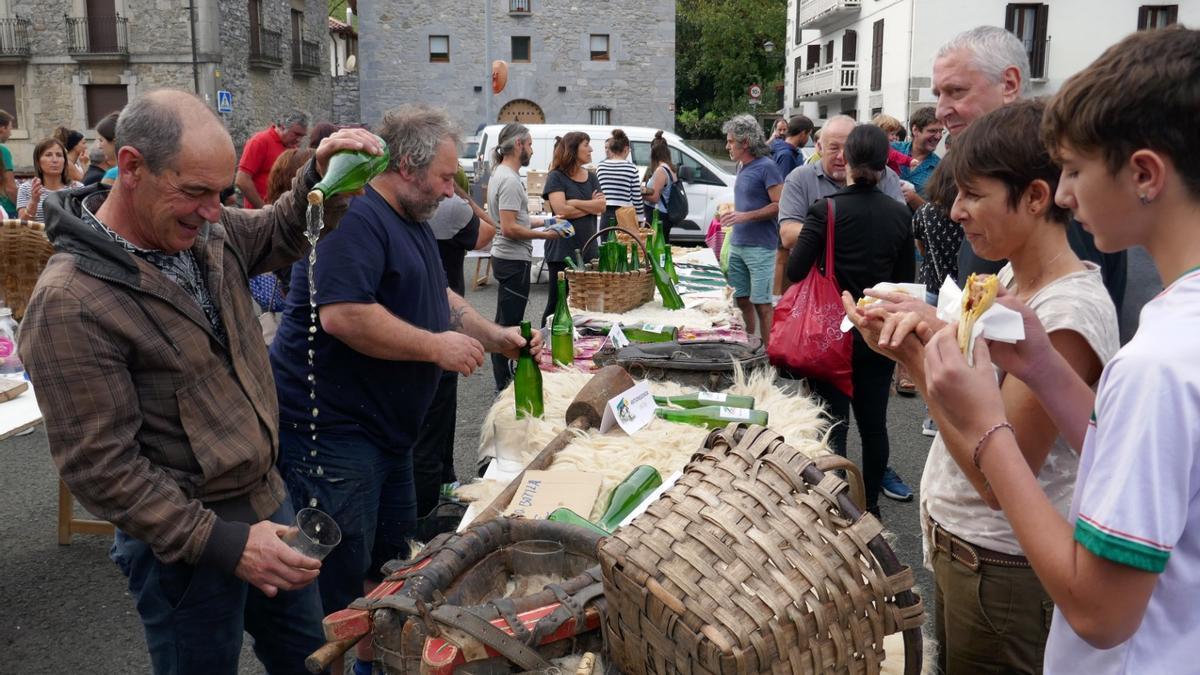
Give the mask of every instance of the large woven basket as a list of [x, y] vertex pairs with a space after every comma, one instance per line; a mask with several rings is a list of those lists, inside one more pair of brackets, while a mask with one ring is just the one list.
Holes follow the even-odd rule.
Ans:
[[[636, 242], [642, 253], [641, 261], [644, 267], [636, 271], [620, 273], [598, 271], [598, 263], [588, 263], [583, 272], [568, 268], [565, 272], [569, 287], [569, 306], [591, 312], [622, 313], [640, 306], [652, 300], [655, 286], [646, 249], [641, 240]], [[601, 235], [610, 231], [625, 232], [626, 236], [637, 237], [633, 233], [618, 227], [605, 227], [598, 230], [580, 249], [585, 251], [592, 241]]]
[[600, 543], [600, 557], [608, 609], [604, 627], [610, 658], [627, 674], [877, 673], [884, 660], [883, 642], [886, 635], [903, 630], [906, 674], [921, 672], [923, 604], [913, 591], [912, 569], [900, 565], [884, 540], [880, 521], [851, 504], [844, 480], [816, 468], [814, 461], [783, 442], [782, 437], [766, 428], [732, 425], [711, 433], [678, 482], [629, 525]]
[[54, 251], [44, 232], [44, 225], [38, 222], [12, 219], [0, 220], [0, 293], [18, 321], [22, 318], [39, 276]]

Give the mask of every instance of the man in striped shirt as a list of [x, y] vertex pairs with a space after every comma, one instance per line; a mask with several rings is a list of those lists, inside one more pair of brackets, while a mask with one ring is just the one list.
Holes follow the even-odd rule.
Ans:
[[646, 223], [645, 212], [638, 169], [630, 159], [630, 146], [628, 137], [621, 129], [615, 129], [606, 143], [606, 159], [599, 163], [596, 173], [601, 189], [605, 196], [607, 206], [603, 225], [615, 218], [616, 208], [631, 206], [636, 209], [639, 223]]

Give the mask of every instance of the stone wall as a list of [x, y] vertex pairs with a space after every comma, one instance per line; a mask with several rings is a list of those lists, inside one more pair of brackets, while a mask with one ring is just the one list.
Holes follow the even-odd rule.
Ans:
[[[493, 122], [504, 104], [521, 98], [540, 106], [548, 123], [589, 123], [591, 107], [609, 107], [611, 124], [673, 129], [675, 8], [673, 0], [607, 0], [602, 3], [561, 3], [550, 0], [534, 0], [529, 15], [509, 14], [509, 0], [483, 0], [492, 3], [491, 59], [485, 53], [483, 1], [477, 0], [448, 0], [430, 5], [399, 0], [379, 0], [360, 5], [360, 61], [362, 113], [366, 122], [377, 121], [384, 110], [405, 102], [425, 102], [446, 107], [468, 134], [485, 122]], [[530, 36], [530, 63], [510, 63], [508, 86], [492, 99], [490, 119], [486, 114], [490, 85], [490, 60], [511, 61], [511, 36]], [[429, 62], [429, 35], [449, 35], [451, 57], [448, 63]], [[590, 61], [589, 34], [609, 34], [610, 60]]]
[[[329, 73], [327, 6], [324, 0], [264, 0], [262, 23], [265, 28], [283, 33], [282, 66], [274, 69], [251, 68], [249, 64], [250, 47], [246, 0], [218, 0], [220, 11], [221, 60], [218, 72], [214, 77], [214, 90], [229, 90], [234, 96], [234, 113], [225, 116], [236, 146], [240, 149], [249, 137], [292, 109], [306, 110], [314, 122], [331, 119], [332, 89]], [[305, 17], [305, 39], [316, 41], [321, 46], [320, 63], [321, 73], [310, 77], [293, 75], [292, 64], [290, 11], [293, 6], [304, 9]]]
[[[83, 130], [90, 139], [94, 134], [87, 129], [86, 84], [126, 84], [129, 99], [152, 89], [167, 87], [194, 91], [196, 83], [192, 62], [192, 39], [185, 0], [117, 0], [118, 13], [127, 19], [128, 58], [107, 61], [80, 59], [70, 56], [66, 16], [83, 16], [82, 5], [72, 0], [12, 0], [9, 16], [31, 19], [29, 61], [0, 61], [0, 85], [14, 85], [20, 126], [9, 143], [19, 173], [31, 170], [32, 147], [59, 125]], [[234, 114], [224, 116], [238, 148], [251, 134], [267, 125], [275, 117], [295, 107], [309, 111], [315, 121], [330, 119], [333, 96], [329, 73], [327, 6], [324, 0], [264, 0], [264, 25], [284, 33], [283, 66], [269, 71], [250, 71], [247, 0], [197, 0], [197, 67], [200, 95], [215, 108], [218, 88], [234, 92]], [[305, 38], [320, 44], [319, 74], [304, 78], [292, 75], [290, 11], [293, 6], [305, 12]]]
[[355, 72], [341, 76], [333, 76], [332, 81], [333, 90], [332, 121], [339, 125], [363, 123], [360, 105], [360, 92], [359, 77]]

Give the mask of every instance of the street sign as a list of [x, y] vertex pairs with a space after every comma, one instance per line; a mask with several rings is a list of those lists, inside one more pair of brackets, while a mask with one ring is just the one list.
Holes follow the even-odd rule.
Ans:
[[231, 92], [224, 90], [217, 90], [217, 112], [223, 114], [228, 114], [233, 112], [233, 98]]
[[749, 92], [750, 98], [755, 99], [761, 98], [762, 93], [762, 89], [760, 85], [756, 84], [752, 84], [749, 88]]

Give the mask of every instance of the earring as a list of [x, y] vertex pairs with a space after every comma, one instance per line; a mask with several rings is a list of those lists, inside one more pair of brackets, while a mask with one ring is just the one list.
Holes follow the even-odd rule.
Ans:
[[1152, 199], [1148, 195], [1144, 194], [1139, 194], [1139, 199], [1142, 205], [1149, 205]]

